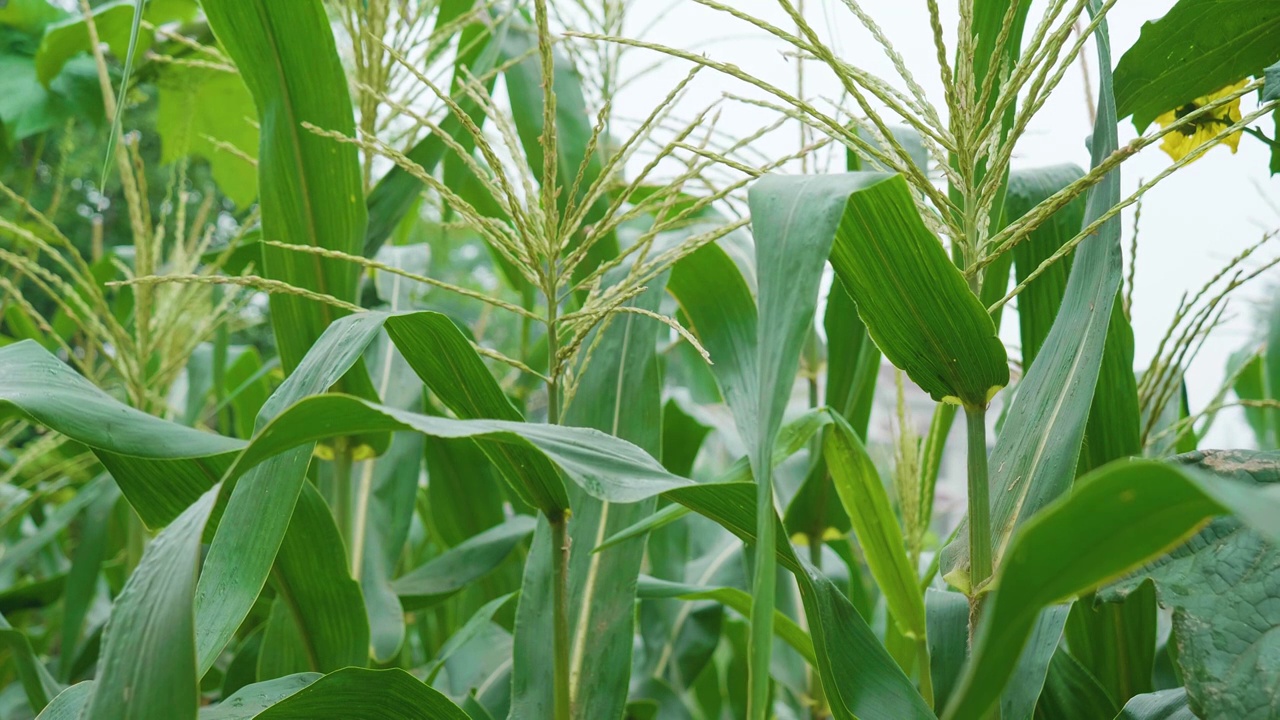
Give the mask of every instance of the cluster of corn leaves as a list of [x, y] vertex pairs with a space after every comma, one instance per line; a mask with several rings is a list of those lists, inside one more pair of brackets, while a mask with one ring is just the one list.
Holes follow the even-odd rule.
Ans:
[[[1280, 523], [1277, 459], [1265, 453], [1191, 452], [1172, 460], [1129, 461], [1141, 453], [1131, 328], [1116, 302], [1121, 277], [1120, 228], [1113, 220], [1018, 298], [1023, 367], [990, 459], [996, 573], [971, 642], [964, 543], [951, 544], [928, 570], [911, 563], [896, 506], [863, 444], [881, 353], [936, 399], [982, 404], [1009, 381], [1008, 360], [985, 307], [1120, 198], [1115, 173], [991, 269], [979, 298], [920, 219], [903, 180], [854, 166], [847, 175], [763, 178], [751, 189], [752, 243], [704, 246], [632, 302], [654, 312], [674, 305], [715, 362], [709, 366], [658, 322], [636, 313], [600, 328], [594, 357], [561, 426], [536, 422], [522, 382], [501, 382], [451, 305], [361, 277], [358, 265], [254, 245], [264, 276], [371, 308], [356, 314], [285, 294], [270, 300], [278, 361], [219, 342], [190, 364], [185, 423], [145, 415], [90, 384], [33, 340], [0, 347], [0, 398], [16, 418], [49, 429], [96, 456], [91, 471], [6, 498], [7, 543], [0, 564], [5, 713], [14, 718], [552, 718], [553, 595], [547, 511], [569, 510], [569, 680], [573, 718], [735, 718], [748, 712], [748, 669], [769, 668], [768, 709], [779, 717], [959, 718], [1075, 718], [1274, 717]], [[303, 123], [354, 135], [352, 108], [331, 25], [319, 0], [203, 0], [202, 13], [254, 99], [260, 134], [256, 186], [264, 237], [358, 255], [407, 256], [419, 181], [393, 170], [365, 197], [356, 150], [304, 130]], [[1248, 74], [1277, 58], [1179, 59], [1230, 78], [1183, 69], [1165, 97], [1139, 97], [1141, 71], [1122, 67], [1113, 89], [1105, 24], [1096, 37], [1102, 77], [1091, 153], [1096, 164], [1116, 150], [1119, 117], [1153, 115]], [[799, 415], [789, 409], [801, 357], [816, 321], [825, 326], [826, 368], [821, 406]], [[1082, 174], [1065, 167], [1012, 172], [1003, 212], [1008, 222]], [[1273, 398], [1280, 352], [1241, 356], [1236, 389], [1242, 397]], [[569, 70], [556, 77], [559, 131], [580, 147], [591, 125]], [[541, 118], [540, 77], [518, 62], [506, 74], [517, 118]], [[135, 566], [121, 566], [121, 534], [131, 512], [154, 533]], [[408, 155], [424, 167], [446, 166], [447, 143], [428, 135]], [[1263, 447], [1276, 448], [1277, 411], [1259, 407], [1249, 414]], [[5, 18], [75, 27], [74, 19], [32, 18], [38, 3], [10, 0]], [[1191, 26], [1164, 30], [1199, 52], [1214, 46]], [[345, 478], [322, 458], [354, 448], [360, 458]], [[337, 512], [324, 489], [349, 482], [354, 497]], [[442, 2], [436, 25], [447, 28], [470, 4]], [[1159, 44], [1157, 24], [1124, 61], [1141, 68], [1144, 42]], [[941, 405], [930, 440], [944, 437], [954, 415]], [[836, 279], [820, 314], [819, 285], [829, 263]], [[763, 624], [777, 643], [749, 643], [749, 623]], [[1000, 25], [1000, 3], [979, 3], [979, 17]], [[1158, 607], [1172, 610], [1172, 629], [1160, 628]]]

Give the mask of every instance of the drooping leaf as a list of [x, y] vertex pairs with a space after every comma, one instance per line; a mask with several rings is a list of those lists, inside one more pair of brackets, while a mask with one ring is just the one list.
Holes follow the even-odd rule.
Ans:
[[72, 685], [57, 695], [53, 700], [38, 716], [37, 720], [80, 720], [83, 711], [93, 695], [94, 681], [88, 681]]
[[[515, 423], [523, 419], [502, 391], [478, 355], [452, 320], [438, 313], [412, 313], [387, 318], [387, 331], [408, 363], [432, 392], [458, 417], [469, 419], [492, 419]], [[486, 445], [481, 448], [519, 498], [545, 513], [558, 514], [570, 506], [562, 481], [546, 459], [518, 446], [498, 446]]]
[[[752, 600], [749, 594], [737, 588], [723, 587], [704, 587], [671, 582], [649, 577], [642, 577], [639, 584], [638, 595], [643, 598], [655, 598], [674, 597], [689, 601], [702, 600], [711, 600], [732, 608], [745, 617], [749, 618], [752, 612]], [[774, 617], [774, 626], [775, 634], [803, 656], [812, 665], [816, 665], [812, 642], [805, 631], [784, 614], [775, 610]]]
[[941, 246], [921, 220], [904, 177], [865, 173], [843, 176], [837, 182], [847, 203], [836, 209], [841, 218], [831, 257], [833, 268], [852, 297], [871, 336], [889, 360], [936, 400], [984, 408], [996, 391], [1008, 384], [1007, 358], [990, 317]]
[[1245, 77], [1259, 74], [1280, 56], [1280, 9], [1271, 3], [1248, 0], [1181, 0], [1162, 17], [1144, 25], [1139, 39], [1121, 58], [1115, 70], [1115, 82], [1118, 117], [1133, 115], [1135, 125], [1141, 133], [1158, 115], [1233, 84]]
[[198, 720], [238, 720], [255, 717], [258, 713], [283, 700], [320, 679], [322, 675], [315, 673], [298, 673], [248, 685], [227, 696], [218, 704], [202, 708]]
[[226, 715], [226, 720], [346, 720], [354, 717], [376, 720], [468, 720], [467, 715], [440, 693], [401, 669], [375, 670], [347, 668], [319, 678], [256, 715]]
[[[1162, 606], [1173, 610], [1174, 632], [1178, 648], [1177, 661], [1187, 692], [1190, 707], [1199, 717], [1214, 718], [1265, 716], [1274, 708], [1274, 689], [1280, 681], [1280, 668], [1275, 637], [1280, 630], [1280, 613], [1274, 612], [1280, 593], [1276, 578], [1280, 573], [1280, 546], [1276, 534], [1252, 527], [1236, 517], [1218, 518], [1187, 542], [1101, 593], [1104, 600], [1124, 599], [1140, 592], [1149, 579]], [[1280, 486], [1280, 467], [1275, 454], [1222, 451], [1185, 455], [1178, 459], [1190, 467], [1201, 467], [1257, 485], [1257, 489], [1274, 499]]]
[[1120, 461], [1080, 479], [1070, 495], [1059, 500], [1021, 528], [1000, 567], [994, 589], [986, 601], [971, 660], [958, 689], [947, 708], [946, 718], [978, 717], [994, 704], [1014, 668], [1016, 659], [1033, 628], [1041, 608], [1086, 592], [1128, 571], [1191, 536], [1206, 520], [1225, 512], [1234, 512], [1271, 537], [1280, 537], [1280, 497], [1270, 496], [1247, 484], [1151, 461]]
[[1189, 709], [1186, 691], [1180, 687], [1137, 696], [1131, 699], [1116, 717], [1115, 720], [1195, 720], [1197, 716]]
[[[242, 442], [170, 423], [125, 406], [84, 379], [33, 341], [24, 341], [0, 348], [0, 365], [7, 369], [0, 377], [0, 398], [9, 408], [94, 449], [120, 485], [122, 491], [146, 523], [154, 527], [164, 525], [207, 489], [229, 464], [231, 456], [242, 446]], [[191, 470], [185, 474], [173, 472], [179, 464]]]

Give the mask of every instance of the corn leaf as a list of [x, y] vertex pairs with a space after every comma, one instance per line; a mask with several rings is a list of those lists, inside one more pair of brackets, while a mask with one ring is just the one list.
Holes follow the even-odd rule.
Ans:
[[1280, 538], [1280, 498], [1234, 479], [1213, 477], [1199, 471], [1148, 461], [1119, 461], [1080, 479], [1072, 493], [1051, 505], [1020, 529], [1001, 565], [993, 591], [986, 602], [971, 661], [944, 718], [978, 718], [996, 702], [1015, 665], [1018, 655], [1031, 633], [1042, 608], [1085, 593], [1129, 571], [1187, 539], [1212, 517], [1231, 511], [1269, 538]]
[[904, 636], [919, 641], [926, 640], [927, 634], [925, 606], [917, 574], [906, 552], [902, 532], [887, 493], [874, 464], [853, 429], [838, 415], [824, 442], [824, 455], [841, 502], [850, 519], [872, 574], [884, 595], [889, 610]]
[[536, 521], [530, 516], [517, 516], [508, 521], [474, 536], [394, 580], [391, 586], [400, 598], [405, 609], [411, 611], [431, 606], [452, 595], [499, 566], [521, 542], [533, 532]]
[[[322, 1], [304, 0], [284, 5], [266, 0], [207, 0], [202, 5], [211, 28], [238, 68], [257, 106], [261, 133], [259, 160], [259, 202], [264, 236], [281, 243], [307, 245], [359, 255], [367, 221], [356, 148], [318, 135], [303, 126], [303, 122], [349, 136], [355, 135], [351, 99]], [[263, 245], [263, 275], [350, 302], [355, 300], [360, 267], [350, 263]], [[270, 295], [271, 314], [283, 367], [291, 372], [330, 322], [345, 313], [331, 306], [287, 294]]]
[[840, 214], [839, 228], [831, 254], [832, 266], [855, 302], [870, 335], [889, 359], [936, 400], [984, 407], [996, 391], [1008, 384], [1007, 358], [991, 320], [939, 243], [921, 221], [904, 178], [867, 173], [843, 176], [838, 181], [845, 204], [832, 210]]

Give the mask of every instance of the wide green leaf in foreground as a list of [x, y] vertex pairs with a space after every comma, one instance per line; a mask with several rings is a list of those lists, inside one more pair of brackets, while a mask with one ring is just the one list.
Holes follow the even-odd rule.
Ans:
[[[1201, 718], [1264, 717], [1274, 712], [1274, 688], [1280, 685], [1280, 664], [1275, 637], [1280, 630], [1280, 545], [1275, 534], [1231, 516], [1218, 518], [1184, 544], [1099, 593], [1102, 601], [1117, 601], [1140, 591], [1147, 581], [1153, 582], [1160, 605], [1173, 611], [1173, 632], [1178, 645], [1177, 662], [1191, 707]], [[1209, 450], [1177, 458], [1189, 468], [1207, 470], [1255, 486], [1264, 497], [1280, 498], [1280, 454]], [[1258, 510], [1264, 512], [1272, 505], [1259, 502]]]
[[1021, 528], [1004, 559], [980, 623], [971, 660], [946, 713], [947, 720], [979, 718], [995, 703], [1042, 608], [1099, 587], [1187, 539], [1212, 517], [1231, 512], [1270, 539], [1280, 539], [1280, 495], [1225, 477], [1216, 477], [1197, 470], [1148, 461], [1119, 461], [1080, 479], [1071, 494], [1050, 506]]

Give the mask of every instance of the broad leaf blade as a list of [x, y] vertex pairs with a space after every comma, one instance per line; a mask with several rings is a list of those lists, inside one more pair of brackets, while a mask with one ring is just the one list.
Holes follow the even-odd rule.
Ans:
[[163, 717], [196, 719], [199, 702], [198, 677], [195, 659], [193, 596], [202, 529], [217, 499], [217, 491], [211, 488], [152, 542], [112, 607], [92, 696], [85, 711], [88, 717], [119, 718], [123, 720]]
[[[1162, 607], [1173, 610], [1173, 631], [1178, 650], [1177, 660], [1191, 709], [1204, 718], [1266, 716], [1274, 711], [1274, 689], [1280, 681], [1280, 662], [1276, 658], [1276, 635], [1280, 630], [1280, 613], [1275, 610], [1280, 593], [1274, 581], [1280, 574], [1280, 546], [1275, 535], [1249, 526], [1236, 517], [1219, 517], [1183, 545], [1099, 593], [1108, 601], [1141, 597], [1150, 580]], [[1274, 453], [1215, 451], [1180, 456], [1178, 460], [1191, 468], [1204, 468], [1257, 486], [1255, 490], [1273, 498], [1280, 496], [1280, 458]], [[1259, 502], [1259, 511], [1268, 506]]]
[[[318, 0], [304, 0], [283, 5], [269, 0], [206, 0], [202, 5], [211, 28], [238, 68], [257, 106], [261, 130], [259, 157], [259, 199], [264, 237], [281, 243], [307, 245], [359, 255], [367, 221], [356, 148], [313, 133], [303, 123], [352, 137], [355, 130], [350, 94], [323, 4]], [[355, 300], [360, 267], [337, 260], [263, 245], [263, 271], [266, 276], [350, 302]], [[286, 370], [293, 370], [328, 324], [345, 312], [328, 305], [288, 294], [271, 294], [270, 303], [281, 359]]]
[[1189, 537], [1209, 518], [1233, 510], [1270, 537], [1280, 537], [1280, 498], [1235, 480], [1216, 478], [1170, 465], [1143, 461], [1120, 461], [1080, 479], [1071, 495], [1058, 501], [1021, 528], [999, 570], [994, 590], [987, 601], [974, 646], [973, 657], [957, 692], [948, 706], [945, 718], [979, 717], [996, 702], [1043, 607], [1088, 591], [1128, 571]]
[[984, 408], [996, 391], [1008, 384], [1007, 358], [992, 321], [942, 247], [922, 222], [904, 178], [866, 172], [841, 179], [847, 198], [831, 258], [834, 269], [855, 302], [870, 335], [889, 360], [936, 400]]
[[1208, 95], [1251, 75], [1258, 75], [1280, 56], [1280, 7], [1273, 3], [1250, 0], [1181, 0], [1161, 18], [1144, 25], [1138, 41], [1121, 58], [1115, 70], [1115, 84], [1119, 118], [1132, 115], [1135, 125], [1141, 133], [1157, 116], [1202, 96]]

